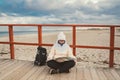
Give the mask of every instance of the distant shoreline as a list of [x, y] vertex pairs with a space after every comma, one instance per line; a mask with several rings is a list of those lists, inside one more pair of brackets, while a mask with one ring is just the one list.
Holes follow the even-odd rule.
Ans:
[[[33, 33], [37, 34], [37, 31], [14, 31], [14, 35], [20, 35], [29, 34], [33, 34]], [[57, 32], [60, 31], [58, 32], [65, 31], [71, 31], [72, 29], [59, 30], [44, 30], [44, 28], [42, 32], [45, 33], [52, 33]], [[0, 31], [0, 37], [4, 37], [9, 36], [9, 35], [8, 31]], [[90, 28], [88, 29], [76, 29], [79, 30], [108, 30], [106, 29], [93, 28]]]
[[[14, 31], [14, 35], [18, 35], [31, 34], [37, 34], [37, 31]], [[44, 30], [43, 33], [52, 33], [60, 31], [71, 31], [69, 30]], [[1, 32], [0, 33], [0, 37], [4, 37], [9, 36], [9, 33], [7, 31], [3, 31]]]

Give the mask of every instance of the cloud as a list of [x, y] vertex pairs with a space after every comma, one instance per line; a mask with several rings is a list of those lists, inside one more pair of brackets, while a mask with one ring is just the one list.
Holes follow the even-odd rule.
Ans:
[[93, 24], [119, 24], [120, 18], [120, 9], [119, 11], [120, 5], [119, 6], [120, 0], [10, 0], [12, 1], [5, 0], [1, 0], [0, 3], [0, 23], [17, 23], [21, 24], [26, 23], [41, 24], [54, 23], [52, 24], [59, 23], [76, 23], [80, 24], [84, 23]]
[[25, 0], [25, 3], [27, 7], [35, 10], [37, 9], [38, 10], [58, 10], [67, 8], [70, 9], [68, 8], [74, 9], [72, 8], [77, 9], [83, 7], [85, 7], [90, 8], [95, 10], [108, 9], [112, 8], [118, 5], [119, 5], [120, 0]]
[[116, 9], [116, 7], [120, 6], [120, 4], [119, 6], [120, 0], [13, 0], [8, 2], [7, 0], [1, 0], [0, 2], [4, 1], [4, 4], [1, 4], [0, 10], [4, 12], [9, 14], [10, 13], [16, 13], [22, 16], [39, 16], [48, 15], [52, 13], [52, 14], [55, 13], [71, 13], [77, 11], [75, 10], [79, 10], [85, 13], [90, 13], [101, 12], [105, 13], [103, 12], [111, 10], [113, 9], [116, 10], [115, 12], [120, 10]]
[[[53, 24], [57, 23], [55, 24], [59, 23], [66, 24], [64, 23], [70, 24], [74, 23], [79, 24], [85, 23], [92, 24], [119, 24], [119, 18], [115, 18], [115, 16], [113, 15], [107, 15], [103, 14], [99, 15], [84, 14], [84, 13], [80, 11], [77, 11], [73, 13], [60, 14], [56, 15], [58, 14], [55, 15], [55, 14], [40, 16], [41, 17], [31, 16], [25, 16], [19, 17], [21, 16], [16, 17], [7, 15], [4, 13], [1, 14], [4, 15], [0, 20], [1, 23], [6, 23], [10, 24], [11, 23], [26, 24], [32, 24], [30, 23], [37, 24], [47, 24], [51, 23]], [[5, 18], [4, 16], [5, 16], [6, 16]]]

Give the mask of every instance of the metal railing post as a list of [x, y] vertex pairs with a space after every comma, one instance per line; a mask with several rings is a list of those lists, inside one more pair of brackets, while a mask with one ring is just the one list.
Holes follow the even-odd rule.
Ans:
[[42, 26], [40, 25], [38, 25], [38, 43], [40, 47], [42, 44]]
[[13, 41], [14, 43], [13, 32], [13, 26], [11, 25], [8, 26], [9, 28], [8, 27], [9, 31], [9, 36], [10, 48], [11, 59], [15, 59], [14, 50], [14, 45]]
[[73, 34], [72, 32], [73, 36], [72, 34], [73, 38], [72, 36], [73, 40], [71, 41], [73, 41], [72, 45], [73, 43], [73, 54], [76, 55], [76, 26], [73, 26]]
[[113, 67], [114, 63], [114, 39], [115, 31], [115, 27], [110, 27], [110, 49], [109, 62], [109, 67]]

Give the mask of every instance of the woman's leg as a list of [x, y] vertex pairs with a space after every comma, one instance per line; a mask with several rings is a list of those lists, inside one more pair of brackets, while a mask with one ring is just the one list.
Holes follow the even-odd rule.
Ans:
[[59, 63], [54, 60], [50, 60], [47, 62], [47, 66], [51, 68], [56, 70], [59, 69], [60, 65], [60, 63]]
[[48, 67], [52, 68], [50, 69], [55, 69], [57, 71], [52, 70], [54, 71], [50, 72], [52, 74], [60, 72], [58, 73], [64, 73], [65, 72], [69, 73], [69, 69], [75, 66], [75, 61], [73, 60], [62, 62], [60, 63], [55, 61], [55, 60], [51, 60], [47, 62]]
[[71, 61], [66, 61], [61, 63], [61, 67], [59, 69], [60, 74], [61, 73], [65, 72], [69, 72], [69, 69], [75, 66], [75, 61], [73, 60], [69, 60]]

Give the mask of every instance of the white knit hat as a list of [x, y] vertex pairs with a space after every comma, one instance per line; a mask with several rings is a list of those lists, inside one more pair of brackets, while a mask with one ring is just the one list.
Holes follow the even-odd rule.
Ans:
[[61, 31], [58, 35], [58, 40], [66, 40], [66, 37], [64, 33], [62, 32]]

